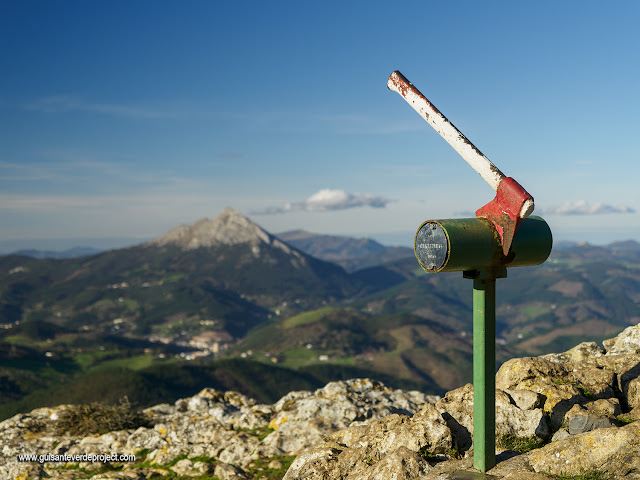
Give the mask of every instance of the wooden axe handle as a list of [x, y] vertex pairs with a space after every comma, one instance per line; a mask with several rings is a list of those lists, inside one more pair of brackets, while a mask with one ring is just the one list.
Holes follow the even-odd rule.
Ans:
[[[394, 71], [389, 78], [387, 85], [389, 89], [400, 94], [420, 115], [424, 119], [430, 124], [496, 192], [505, 175], [478, 149], [413, 85], [398, 71]], [[520, 218], [526, 218], [533, 210], [533, 200], [527, 200], [519, 214]]]

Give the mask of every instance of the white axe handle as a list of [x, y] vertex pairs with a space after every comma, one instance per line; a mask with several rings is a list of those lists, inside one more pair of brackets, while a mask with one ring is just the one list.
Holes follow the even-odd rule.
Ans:
[[[417, 111], [419, 115], [429, 123], [462, 157], [496, 192], [499, 184], [506, 176], [478, 149], [414, 86], [397, 70], [391, 74], [387, 85], [389, 89], [398, 93]], [[527, 199], [519, 214], [520, 218], [526, 218], [533, 210], [533, 201]]]

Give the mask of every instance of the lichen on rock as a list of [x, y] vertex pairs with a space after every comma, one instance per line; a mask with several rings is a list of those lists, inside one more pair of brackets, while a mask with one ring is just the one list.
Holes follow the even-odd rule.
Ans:
[[[92, 480], [171, 478], [190, 477], [244, 480], [264, 478], [347, 480], [384, 479], [445, 479], [455, 471], [472, 469], [473, 443], [473, 386], [469, 384], [448, 392], [443, 398], [391, 389], [371, 379], [355, 379], [330, 383], [315, 391], [291, 392], [272, 405], [263, 405], [237, 392], [222, 392], [209, 388], [172, 404], [160, 404], [142, 411], [149, 425], [124, 424], [119, 430], [82, 435], [72, 430], [56, 432], [57, 422], [75, 407], [67, 405], [37, 409], [0, 422], [0, 470], [3, 480], [31, 479]], [[557, 476], [587, 476], [597, 472], [606, 480], [638, 479], [640, 470], [640, 369], [640, 328], [634, 327], [605, 343], [606, 353], [593, 343], [585, 342], [564, 353], [508, 360], [496, 374], [496, 424], [498, 464], [487, 473], [509, 480], [545, 480]], [[136, 455], [135, 463], [86, 463], [18, 462], [18, 455], [104, 454], [109, 453]]]

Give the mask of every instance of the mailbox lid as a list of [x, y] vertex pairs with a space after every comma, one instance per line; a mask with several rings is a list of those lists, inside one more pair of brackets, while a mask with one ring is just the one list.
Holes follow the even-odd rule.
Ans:
[[436, 221], [426, 221], [421, 226], [416, 234], [414, 242], [414, 250], [416, 258], [423, 269], [432, 272], [440, 271], [444, 266], [448, 260], [449, 252], [449, 240], [441, 224]]

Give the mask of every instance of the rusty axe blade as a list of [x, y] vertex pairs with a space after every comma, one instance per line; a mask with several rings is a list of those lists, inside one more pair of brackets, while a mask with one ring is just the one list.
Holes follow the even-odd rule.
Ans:
[[512, 178], [506, 176], [485, 156], [413, 85], [397, 70], [390, 75], [387, 85], [389, 89], [398, 93], [429, 123], [496, 192], [496, 197], [486, 205], [476, 211], [476, 217], [485, 217], [494, 224], [502, 242], [504, 256], [508, 254], [514, 235], [521, 221], [532, 213], [534, 206], [533, 197]]

